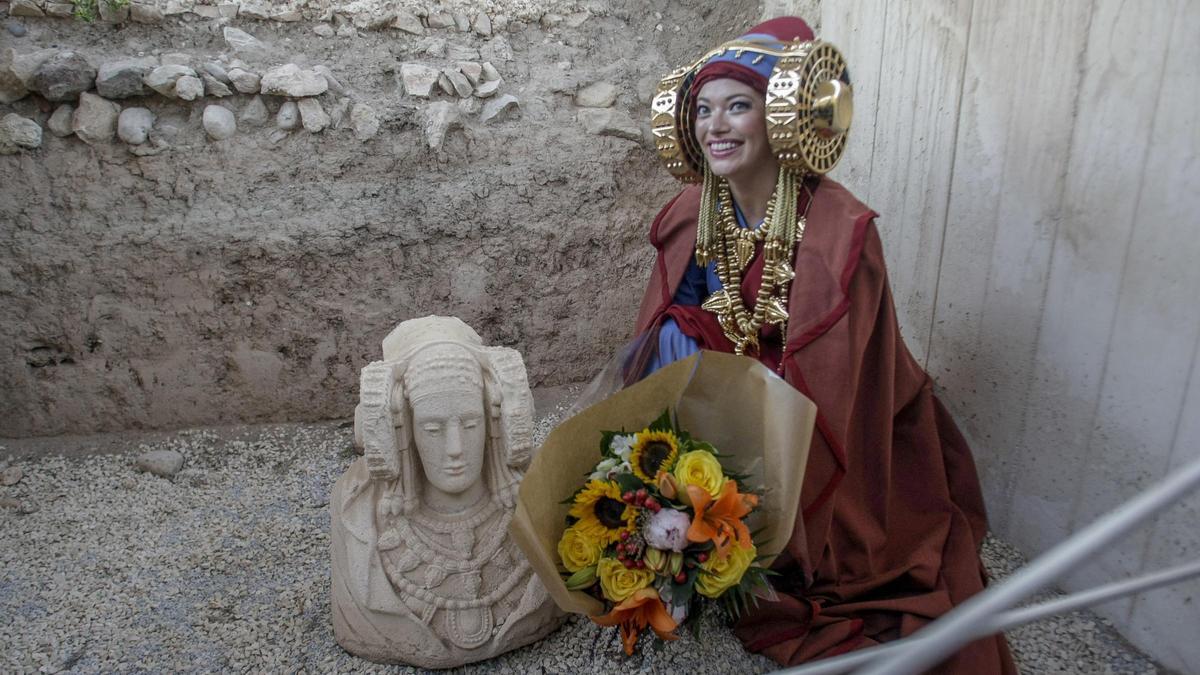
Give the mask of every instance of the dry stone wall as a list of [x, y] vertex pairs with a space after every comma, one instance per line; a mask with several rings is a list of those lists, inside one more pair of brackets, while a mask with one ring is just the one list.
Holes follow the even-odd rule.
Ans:
[[[360, 366], [377, 357], [380, 339], [397, 321], [430, 313], [455, 314], [478, 328], [487, 341], [521, 349], [535, 387], [585, 379], [626, 339], [653, 253], [645, 240], [648, 222], [678, 187], [658, 168], [646, 137], [647, 102], [656, 79], [702, 45], [736, 33], [758, 14], [754, 2], [712, 9], [684, 4], [657, 15], [640, 4], [450, 3], [420, 7], [404, 3], [294, 4], [300, 20], [251, 18], [242, 2], [234, 14], [160, 2], [158, 23], [136, 21], [139, 10], [91, 23], [50, 14], [47, 3], [0, 3], [0, 78], [6, 94], [0, 105], [0, 366], [0, 437], [239, 422], [322, 419], [351, 414]], [[386, 23], [361, 19], [381, 6], [396, 11]], [[398, 26], [403, 9], [417, 20]]]

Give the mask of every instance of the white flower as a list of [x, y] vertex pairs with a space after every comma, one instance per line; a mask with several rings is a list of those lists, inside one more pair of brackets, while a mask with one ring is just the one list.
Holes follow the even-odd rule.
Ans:
[[610, 445], [611, 450], [621, 459], [627, 463], [631, 455], [636, 436], [632, 434], [616, 435], [612, 438]]
[[619, 460], [612, 458], [605, 458], [598, 463], [589, 478], [591, 480], [605, 479], [610, 477], [613, 470], [617, 468], [619, 464]]
[[678, 552], [683, 550], [688, 544], [687, 533], [691, 523], [690, 519], [686, 513], [668, 508], [663, 508], [652, 516], [645, 527], [644, 534], [647, 544], [656, 548]]
[[670, 614], [677, 624], [682, 624], [687, 617], [688, 613], [687, 605], [674, 605], [672, 604], [667, 606]]

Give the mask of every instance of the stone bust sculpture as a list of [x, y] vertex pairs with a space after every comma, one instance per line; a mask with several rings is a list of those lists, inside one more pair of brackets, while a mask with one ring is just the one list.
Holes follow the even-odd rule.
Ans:
[[507, 532], [519, 481], [532, 455], [532, 398], [521, 357], [514, 349], [484, 346], [475, 331], [456, 318], [428, 317], [402, 322], [383, 342], [384, 360], [371, 363], [361, 373], [360, 402], [355, 412], [355, 443], [364, 453], [336, 483], [331, 499], [332, 603], [335, 638], [346, 651], [375, 661], [404, 663], [429, 668], [451, 667], [485, 659], [537, 640], [558, 626], [564, 618]]

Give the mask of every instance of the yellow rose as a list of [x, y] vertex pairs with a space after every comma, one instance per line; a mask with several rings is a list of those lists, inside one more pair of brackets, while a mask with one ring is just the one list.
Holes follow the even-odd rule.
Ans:
[[695, 450], [683, 454], [678, 459], [674, 469], [674, 476], [680, 487], [679, 494], [685, 494], [684, 485], [695, 485], [705, 490], [715, 499], [726, 481], [722, 467], [716, 457], [709, 452], [702, 450]]
[[707, 597], [715, 598], [740, 582], [743, 575], [753, 561], [757, 554], [756, 547], [752, 545], [746, 549], [734, 543], [725, 559], [721, 559], [710, 553], [710, 557], [701, 566], [701, 572], [696, 578], [695, 588], [698, 593]]
[[599, 561], [598, 571], [601, 587], [604, 597], [613, 602], [618, 603], [633, 595], [636, 591], [647, 587], [653, 582], [655, 575], [653, 571], [647, 568], [641, 569], [627, 569], [621, 562], [614, 558], [604, 558]]
[[577, 527], [573, 526], [565, 531], [558, 544], [558, 552], [564, 566], [573, 573], [596, 564], [599, 560], [602, 552], [602, 547], [599, 542]]

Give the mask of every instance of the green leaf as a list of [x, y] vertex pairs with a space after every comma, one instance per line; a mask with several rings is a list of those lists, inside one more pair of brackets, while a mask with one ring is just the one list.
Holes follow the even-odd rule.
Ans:
[[730, 613], [732, 618], [736, 619], [752, 607], [757, 607], [759, 598], [755, 591], [760, 588], [769, 588], [770, 584], [768, 580], [768, 576], [778, 576], [773, 572], [765, 568], [755, 566], [751, 566], [744, 574], [738, 585], [732, 587], [720, 596], [724, 606]]
[[600, 450], [601, 457], [616, 457], [611, 448], [611, 444], [614, 437], [621, 434], [621, 432], [611, 431], [601, 431]]
[[97, 0], [76, 0], [74, 4], [74, 16], [80, 20], [89, 23], [93, 22], [98, 17], [98, 11]]
[[675, 428], [672, 421], [670, 408], [664, 410], [660, 416], [648, 426], [648, 429], [654, 431], [670, 431], [674, 432]]
[[613, 479], [618, 485], [622, 493], [630, 491], [634, 491], [647, 486], [638, 478], [630, 473], [618, 473]]

